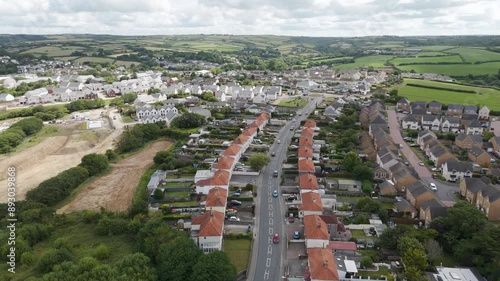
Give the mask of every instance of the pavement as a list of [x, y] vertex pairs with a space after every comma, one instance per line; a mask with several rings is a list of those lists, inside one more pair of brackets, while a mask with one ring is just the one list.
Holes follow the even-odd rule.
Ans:
[[395, 144], [401, 144], [401, 151], [407, 160], [419, 175], [420, 179], [424, 181], [428, 185], [432, 182], [436, 184], [437, 190], [436, 194], [440, 198], [442, 202], [450, 206], [457, 202], [457, 199], [454, 193], [459, 191], [459, 185], [456, 183], [451, 183], [432, 178], [432, 175], [427, 166], [420, 166], [419, 163], [425, 159], [420, 159], [404, 140], [402, 134], [395, 109], [393, 106], [387, 112], [391, 138]]
[[[270, 152], [276, 152], [276, 157], [270, 157], [271, 161], [262, 171], [256, 181], [258, 188], [255, 200], [256, 207], [255, 209], [256, 217], [254, 229], [254, 238], [250, 266], [248, 270], [248, 276], [247, 280], [264, 281], [268, 280], [275, 281], [282, 280], [287, 241], [285, 216], [286, 212], [284, 200], [280, 191], [277, 199], [272, 196], [273, 189], [279, 189], [281, 174], [281, 167], [286, 158], [286, 153], [294, 132], [289, 129], [293, 126], [297, 128], [302, 120], [306, 119], [306, 113], [301, 116], [297, 116], [295, 122], [289, 121], [286, 125], [282, 127], [277, 136], [274, 143], [270, 148]], [[317, 102], [321, 102], [321, 98], [309, 98], [309, 103], [302, 109], [297, 110], [302, 113], [311, 112], [315, 107]], [[273, 235], [278, 232], [280, 239], [280, 243], [273, 243]], [[273, 173], [276, 169], [279, 173], [278, 177], [273, 177]], [[276, 143], [278, 139], [282, 142], [280, 144]]]

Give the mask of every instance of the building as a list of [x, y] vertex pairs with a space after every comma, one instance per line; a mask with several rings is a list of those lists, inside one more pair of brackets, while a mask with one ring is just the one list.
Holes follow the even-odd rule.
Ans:
[[455, 145], [463, 149], [471, 149], [475, 147], [481, 148], [483, 145], [483, 141], [481, 136], [479, 135], [470, 135], [462, 133], [458, 133], [455, 139]]
[[490, 111], [488, 107], [487, 106], [483, 106], [479, 111], [479, 119], [482, 120], [488, 120], [489, 118]]
[[495, 159], [492, 158], [489, 153], [484, 150], [481, 148], [477, 147], [473, 147], [472, 149], [468, 151], [468, 159], [476, 164], [477, 164], [483, 167], [490, 167], [492, 162], [495, 162]]
[[205, 205], [206, 211], [215, 211], [223, 213], [225, 213], [228, 193], [226, 189], [215, 187], [217, 188], [212, 188], [209, 192], [207, 196], [207, 200], [205, 201]]
[[397, 103], [397, 110], [400, 111], [405, 112], [409, 112], [410, 110], [410, 101], [406, 98], [401, 98]]
[[330, 249], [311, 248], [313, 249], [307, 249], [308, 257], [308, 265], [310, 277], [310, 281], [336, 281], [340, 280], [333, 254]]
[[318, 182], [316, 176], [311, 174], [303, 174], [299, 176], [299, 184], [301, 193], [308, 192], [318, 192], [319, 186], [318, 187]]
[[448, 182], [449, 181], [455, 182], [467, 177], [472, 177], [473, 171], [473, 164], [469, 162], [462, 162], [455, 159], [450, 159], [446, 161], [445, 161], [442, 166], [442, 174]]
[[475, 269], [471, 268], [451, 268], [439, 266], [436, 267], [437, 273], [433, 275], [435, 281], [483, 281], [485, 280]]
[[439, 199], [432, 199], [427, 201], [420, 206], [419, 219], [424, 220], [424, 224], [427, 228], [433, 220], [439, 217], [446, 216], [449, 207], [445, 206]]
[[382, 196], [393, 196], [397, 195], [397, 191], [395, 187], [393, 182], [388, 180], [386, 180], [384, 181], [378, 185], [379, 191]]
[[418, 210], [419, 210], [421, 205], [428, 201], [432, 199], [437, 199], [437, 198], [436, 194], [427, 187], [423, 182], [419, 181], [415, 182], [417, 183], [414, 183], [407, 188], [406, 195], [407, 200]]
[[325, 248], [329, 245], [330, 235], [327, 227], [325, 222], [317, 215], [308, 215], [308, 216], [303, 217], [306, 248], [310, 249], [311, 248]]
[[299, 208], [299, 217], [303, 217], [311, 215], [322, 215], [323, 213], [323, 206], [321, 200], [321, 198], [319, 194], [314, 192], [306, 192], [301, 194], [301, 198], [302, 202], [301, 206]]
[[209, 253], [218, 250], [222, 250], [222, 242], [224, 222], [224, 213], [216, 211], [206, 211], [203, 215], [196, 217], [192, 220], [191, 227], [191, 237], [195, 242], [198, 247], [205, 253]]

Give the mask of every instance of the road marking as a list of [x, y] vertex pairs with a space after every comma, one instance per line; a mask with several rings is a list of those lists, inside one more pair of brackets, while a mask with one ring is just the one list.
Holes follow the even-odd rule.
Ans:
[[273, 229], [271, 226], [269, 229], [269, 235], [273, 235]]
[[273, 205], [271, 204], [267, 205], [269, 206], [269, 210], [272, 211], [273, 209]]
[[270, 270], [266, 269], [264, 275], [264, 279], [267, 280], [269, 279], [269, 271]]
[[269, 211], [269, 217], [273, 217], [273, 211]]
[[272, 203], [272, 198], [270, 197], [268, 197], [268, 203]]
[[270, 245], [268, 245], [268, 249], [267, 253], [268, 255], [272, 255], [272, 246]]
[[271, 244], [272, 243], [272, 239], [269, 235], [268, 240], [268, 244]]
[[266, 267], [270, 267], [271, 263], [271, 258], [267, 258], [266, 261]]
[[273, 218], [269, 218], [269, 225], [273, 225]]

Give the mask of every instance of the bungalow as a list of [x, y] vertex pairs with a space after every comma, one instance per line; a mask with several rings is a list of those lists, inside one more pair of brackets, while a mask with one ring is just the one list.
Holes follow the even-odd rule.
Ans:
[[420, 129], [420, 125], [418, 121], [415, 117], [414, 115], [410, 114], [409, 115], [405, 117], [402, 121], [402, 128], [405, 129], [419, 130]]
[[439, 217], [446, 216], [448, 208], [448, 207], [443, 204], [439, 199], [432, 199], [427, 201], [420, 206], [419, 219], [424, 220], [424, 224], [427, 228], [433, 220]]
[[479, 135], [469, 135], [462, 133], [460, 133], [456, 136], [455, 141], [455, 145], [463, 149], [472, 149], [473, 147], [477, 147], [481, 148], [483, 145], [483, 141], [481, 136]]
[[428, 112], [431, 114], [438, 114], [438, 116], [441, 112], [442, 106], [442, 104], [438, 102], [430, 102], [428, 106]]
[[309, 215], [304, 217], [303, 221], [304, 223], [304, 228], [305, 240], [306, 248], [310, 249], [311, 248], [325, 248], [329, 245], [330, 235], [328, 229], [325, 222], [321, 219], [319, 215]]
[[347, 255], [352, 256], [356, 255], [357, 251], [357, 247], [356, 243], [352, 242], [342, 241], [330, 241], [328, 247], [334, 254], [341, 255]]
[[441, 131], [444, 132], [450, 132], [457, 133], [460, 129], [460, 123], [458, 117], [450, 116], [443, 116], [441, 119]]
[[484, 128], [483, 128], [478, 120], [475, 120], [473, 121], [467, 125], [463, 126], [465, 127], [465, 133], [469, 135], [482, 135], [483, 133]]
[[448, 108], [445, 114], [445, 115], [450, 116], [456, 116], [458, 117], [462, 116], [464, 108], [463, 105], [455, 104], [450, 104], [449, 103]]
[[208, 253], [223, 249], [222, 248], [222, 243], [224, 220], [224, 213], [216, 211], [206, 211], [203, 215], [196, 217], [192, 220], [191, 227], [191, 236], [197, 245], [204, 253]]
[[331, 105], [328, 106], [328, 107], [324, 109], [323, 115], [324, 115], [332, 117], [337, 117], [341, 115], [342, 113], [342, 107]]
[[323, 206], [321, 200], [321, 198], [319, 194], [314, 192], [306, 192], [301, 194], [301, 199], [302, 203], [300, 207], [299, 208], [299, 217], [303, 217], [311, 215], [322, 215], [323, 213]]
[[483, 167], [490, 167], [491, 163], [495, 161], [490, 155], [489, 153], [488, 153], [484, 150], [481, 148], [475, 147], [468, 151], [468, 159], [476, 164], [477, 164]]
[[410, 101], [406, 98], [401, 98], [397, 103], [397, 110], [400, 111], [405, 112], [409, 112], [410, 110]]
[[432, 191], [421, 181], [417, 181], [409, 186], [408, 187], [406, 191], [406, 197], [409, 202], [418, 210], [419, 210], [421, 205], [426, 202], [432, 199], [436, 199], [438, 198], [436, 194]]
[[308, 258], [308, 265], [310, 276], [310, 281], [324, 281], [339, 280], [339, 274], [337, 270], [337, 266], [332, 252], [330, 249], [324, 248], [312, 248], [307, 250]]
[[488, 120], [489, 118], [490, 111], [488, 107], [487, 106], [483, 106], [479, 111], [479, 119], [484, 120]]
[[472, 177], [473, 171], [473, 164], [469, 162], [461, 162], [455, 159], [450, 159], [448, 160], [443, 162], [442, 169], [442, 174], [448, 182], [449, 181], [455, 182], [467, 177]]

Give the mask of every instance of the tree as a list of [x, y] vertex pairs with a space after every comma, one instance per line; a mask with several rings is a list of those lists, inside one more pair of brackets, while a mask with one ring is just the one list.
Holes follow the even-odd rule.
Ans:
[[398, 242], [398, 251], [400, 255], [403, 255], [411, 249], [415, 249], [423, 251], [425, 249], [424, 248], [420, 242], [415, 238], [407, 236], [400, 238]]
[[396, 227], [392, 228], [387, 228], [381, 235], [379, 239], [379, 244], [380, 242], [381, 247], [395, 250], [396, 248], [397, 250], [397, 244], [400, 238], [410, 234], [411, 230], [410, 228], [409, 228], [405, 225], [399, 225], [399, 223]]
[[427, 259], [424, 251], [420, 249], [412, 248], [411, 248], [404, 253], [403, 257], [403, 261], [405, 265], [410, 267], [414, 267], [422, 271], [427, 267]]
[[343, 161], [343, 165], [346, 170], [350, 172], [352, 172], [357, 165], [361, 164], [361, 160], [359, 156], [356, 152], [352, 151], [349, 152], [345, 154]]
[[204, 281], [208, 280], [215, 281], [232, 281], [236, 280], [237, 274], [235, 266], [231, 262], [226, 253], [219, 251], [215, 251], [205, 255], [203, 255], [193, 267], [193, 274], [189, 280], [194, 281]]
[[126, 256], [122, 259], [115, 265], [118, 270], [118, 277], [114, 280], [122, 281], [133, 280], [150, 281], [154, 281], [158, 280], [155, 269], [152, 265], [149, 258], [142, 253], [134, 253]]
[[372, 267], [373, 263], [372, 259], [368, 256], [363, 256], [360, 261], [361, 266], [364, 268], [368, 268]]
[[162, 245], [156, 262], [157, 266], [157, 270], [159, 277], [159, 281], [179, 281], [190, 280], [190, 278], [193, 274], [193, 267], [203, 254], [193, 240], [185, 237], [180, 237], [166, 245]]
[[109, 248], [104, 244], [100, 244], [96, 249], [94, 253], [94, 257], [99, 260], [103, 260], [108, 259], [110, 255]]
[[63, 248], [59, 249], [51, 249], [45, 252], [41, 257], [38, 262], [36, 267], [38, 272], [47, 272], [51, 271], [54, 265], [67, 261], [72, 260], [73, 256], [66, 248]]
[[196, 128], [201, 126], [205, 124], [206, 121], [204, 116], [194, 113], [184, 113], [184, 114], [180, 116], [173, 119], [171, 123], [171, 126], [177, 128], [185, 129]]
[[407, 266], [404, 271], [404, 277], [409, 281], [419, 281], [428, 280], [426, 278], [422, 276], [422, 272], [417, 267], [413, 266]]
[[367, 194], [371, 194], [372, 190], [373, 190], [371, 181], [367, 180], [364, 180], [362, 186], [362, 191]]
[[89, 173], [89, 176], [93, 176], [105, 171], [109, 168], [109, 161], [107, 156], [105, 155], [93, 153], [91, 154], [85, 155], [81, 160], [81, 164], [78, 166], [81, 166], [87, 169]]
[[158, 188], [154, 190], [153, 194], [153, 198], [156, 200], [161, 200], [163, 199], [165, 195], [163, 191], [160, 189]]
[[105, 155], [107, 156], [108, 160], [108, 161], [112, 161], [116, 159], [117, 159], [118, 155], [114, 150], [108, 149], [107, 151], [106, 149]]
[[425, 241], [423, 245], [425, 249], [428, 258], [431, 263], [431, 264], [435, 264], [443, 255], [443, 250], [442, 248], [437, 241], [433, 239], [430, 239]]
[[353, 221], [353, 224], [368, 224], [369, 222], [368, 218], [364, 215], [362, 214], [360, 214], [356, 216]]
[[353, 170], [353, 175], [355, 179], [363, 181], [367, 180], [368, 181], [373, 181], [374, 177], [374, 173], [372, 169], [369, 167], [363, 164], [358, 164], [360, 165], [356, 165]]
[[251, 168], [257, 171], [259, 171], [270, 162], [270, 159], [268, 155], [260, 153], [255, 153], [250, 156], [248, 161]]
[[34, 117], [30, 117], [17, 122], [13, 124], [11, 128], [15, 128], [18, 127], [22, 129], [27, 136], [33, 135], [34, 134], [40, 131], [43, 127], [43, 122], [41, 119]]

